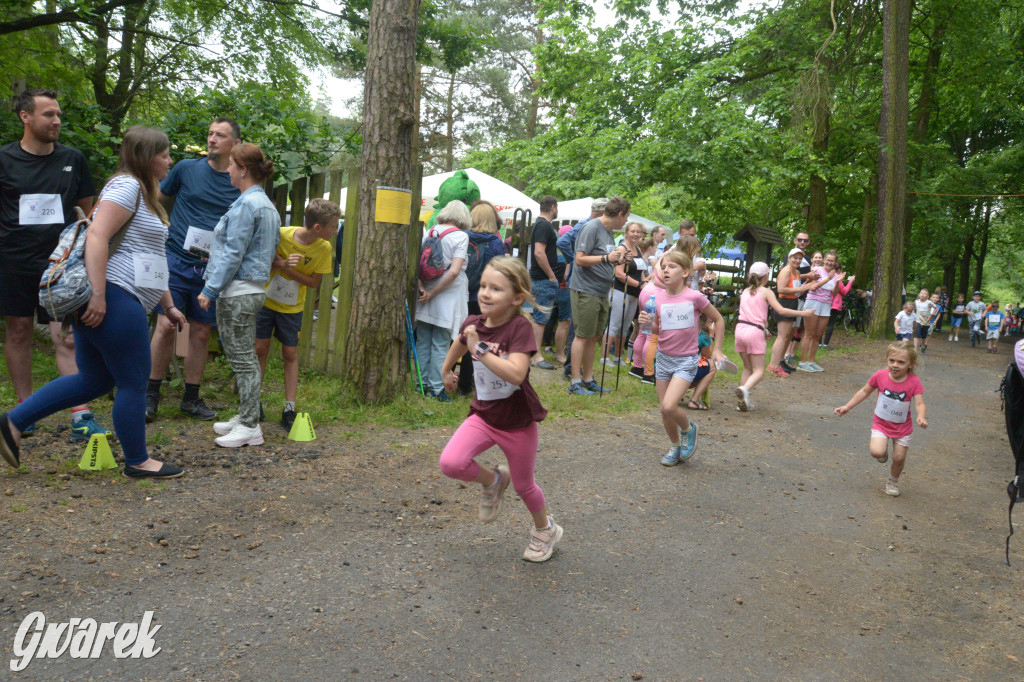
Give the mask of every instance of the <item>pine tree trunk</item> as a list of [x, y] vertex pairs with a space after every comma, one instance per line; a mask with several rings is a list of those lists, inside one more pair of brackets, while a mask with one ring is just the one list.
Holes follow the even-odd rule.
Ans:
[[371, 8], [364, 94], [364, 113], [359, 200], [358, 233], [355, 246], [355, 271], [349, 335], [344, 366], [345, 375], [365, 402], [378, 403], [390, 400], [408, 380], [406, 356], [405, 304], [410, 285], [408, 278], [409, 225], [376, 222], [376, 191], [381, 186], [411, 189], [413, 137], [416, 125], [414, 87], [416, 60], [417, 25], [420, 0], [374, 0]]
[[981, 290], [984, 264], [986, 258], [989, 235], [989, 231], [991, 215], [991, 204], [986, 202], [984, 212], [984, 219], [981, 228], [981, 244], [976, 254], [974, 281], [974, 290]]
[[876, 233], [875, 229], [877, 217], [878, 185], [877, 174], [873, 174], [868, 188], [865, 193], [864, 206], [862, 217], [862, 221], [854, 272], [857, 281], [861, 282], [861, 287], [866, 287], [871, 278], [874, 261], [874, 254]]
[[869, 332], [872, 337], [884, 338], [891, 333], [893, 319], [901, 304], [901, 293], [904, 276], [903, 257], [903, 223], [905, 215], [907, 161], [909, 41], [911, 9], [911, 0], [883, 0], [883, 76], [880, 124], [878, 231], [873, 282], [873, 306]]

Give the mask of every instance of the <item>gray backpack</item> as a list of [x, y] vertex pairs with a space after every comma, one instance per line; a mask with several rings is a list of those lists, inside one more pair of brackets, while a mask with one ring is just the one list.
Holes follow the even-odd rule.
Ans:
[[[69, 322], [73, 314], [88, 304], [93, 292], [87, 274], [84, 253], [87, 230], [91, 223], [91, 217], [86, 217], [77, 205], [75, 209], [79, 219], [65, 227], [61, 234], [58, 244], [49, 258], [50, 263], [41, 278], [39, 288], [39, 303], [54, 321]], [[138, 210], [141, 199], [141, 188], [134, 211], [110, 241], [110, 255], [116, 252], [133, 218]]]

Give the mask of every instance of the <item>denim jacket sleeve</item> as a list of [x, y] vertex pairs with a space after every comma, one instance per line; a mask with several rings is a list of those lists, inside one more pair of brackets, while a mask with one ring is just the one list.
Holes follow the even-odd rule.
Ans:
[[214, 248], [205, 275], [206, 283], [201, 293], [213, 301], [235, 277], [252, 237], [256, 217], [250, 205], [241, 197], [235, 205], [231, 207], [214, 229]]

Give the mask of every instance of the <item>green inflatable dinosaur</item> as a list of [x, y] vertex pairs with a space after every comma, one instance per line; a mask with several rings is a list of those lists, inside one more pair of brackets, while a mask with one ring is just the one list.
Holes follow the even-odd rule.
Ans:
[[440, 185], [434, 206], [434, 211], [427, 224], [427, 230], [431, 229], [436, 223], [436, 218], [439, 211], [452, 201], [457, 200], [462, 201], [469, 208], [474, 201], [480, 199], [480, 191], [476, 183], [471, 180], [465, 170], [460, 170]]

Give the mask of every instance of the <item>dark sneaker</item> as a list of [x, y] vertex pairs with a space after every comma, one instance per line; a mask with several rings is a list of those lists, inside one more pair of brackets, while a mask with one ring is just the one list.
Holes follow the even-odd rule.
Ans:
[[595, 393], [604, 392], [611, 392], [611, 389], [604, 387], [599, 384], [593, 378], [583, 382], [584, 387], [588, 390]]
[[200, 397], [192, 401], [182, 400], [180, 404], [180, 411], [184, 414], [199, 420], [211, 420], [217, 417], [217, 413], [208, 407]]
[[627, 375], [637, 378], [642, 379], [644, 375], [643, 374], [643, 367], [631, 367]]
[[36, 426], [35, 422], [25, 428], [21, 433], [22, 438], [33, 436], [35, 432]]
[[145, 419], [146, 423], [152, 423], [155, 419], [157, 415], [157, 411], [160, 398], [158, 394], [147, 392], [145, 397], [146, 407]]
[[284, 429], [290, 432], [295, 420], [296, 416], [296, 412], [293, 410], [284, 410], [281, 417], [280, 424]]
[[453, 402], [451, 397], [443, 390], [437, 392], [434, 396], [437, 400], [443, 403], [449, 403]]
[[73, 421], [69, 438], [69, 442], [80, 442], [89, 441], [92, 435], [97, 435], [105, 436], [108, 438], [112, 438], [112, 432], [98, 424], [94, 416], [91, 412], [87, 412], [77, 421]]
[[570, 394], [582, 396], [590, 396], [595, 394], [593, 392], [588, 390], [582, 382], [571, 382], [568, 388], [568, 391]]
[[164, 462], [159, 470], [155, 471], [151, 471], [131, 466], [125, 465], [123, 472], [124, 476], [130, 478], [174, 478], [181, 477], [185, 472], [179, 467], [170, 463]]
[[643, 375], [641, 383], [645, 384], [654, 385], [656, 384], [655, 375], [651, 374], [652, 375]]

